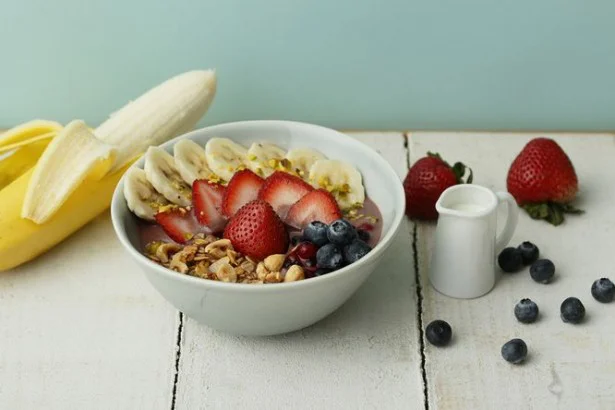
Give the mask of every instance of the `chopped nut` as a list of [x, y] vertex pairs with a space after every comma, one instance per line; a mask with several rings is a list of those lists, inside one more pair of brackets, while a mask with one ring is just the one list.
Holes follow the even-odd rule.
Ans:
[[233, 282], [231, 283], [237, 282], [237, 275], [234, 268], [228, 263], [222, 263], [216, 272], [216, 275], [219, 280], [225, 282]]
[[238, 253], [231, 249], [227, 249], [226, 254], [226, 255], [229, 259], [232, 266], [238, 266], [239, 264], [237, 260], [238, 254]]
[[302, 267], [298, 265], [291, 265], [287, 271], [284, 278], [284, 282], [290, 282], [302, 280], [305, 278], [304, 271]]
[[254, 259], [246, 255], [245, 257], [246, 259], [247, 260], [251, 262], [256, 266], [258, 262], [259, 261], [257, 261]]
[[228, 257], [224, 257], [211, 264], [209, 267], [209, 271], [213, 273], [217, 273], [221, 266], [229, 263], [229, 259]]
[[269, 272], [265, 277], [264, 282], [267, 283], [277, 283], [282, 282], [283, 279], [281, 273], [279, 272]]
[[266, 268], [271, 272], [275, 272], [280, 271], [284, 263], [285, 258], [285, 254], [276, 254], [266, 257], [263, 262]]
[[173, 270], [177, 271], [181, 273], [185, 273], [188, 272], [188, 267], [184, 260], [181, 259], [183, 259], [183, 255], [179, 252], [174, 255], [173, 256], [169, 265], [169, 268]]
[[264, 279], [269, 273], [263, 262], [259, 262], [257, 266], [256, 267], [256, 273], [259, 279]]
[[191, 262], [194, 258], [198, 250], [198, 247], [194, 245], [189, 245], [185, 247], [184, 248], [184, 249], [180, 251], [185, 262]]
[[233, 248], [230, 240], [226, 239], [221, 239], [211, 243], [205, 247], [205, 252], [217, 258], [221, 258], [227, 255], [227, 249], [233, 250]]
[[201, 261], [203, 262], [200, 262], [194, 267], [193, 274], [195, 276], [203, 278], [208, 278], [209, 274], [209, 263], [205, 261]]
[[252, 262], [247, 260], [243, 262], [238, 266], [241, 268], [245, 271], [249, 273], [254, 273], [256, 270], [256, 265]]
[[170, 256], [183, 248], [179, 245], [174, 243], [163, 243], [157, 247], [155, 255], [162, 263], [166, 263], [170, 261]]

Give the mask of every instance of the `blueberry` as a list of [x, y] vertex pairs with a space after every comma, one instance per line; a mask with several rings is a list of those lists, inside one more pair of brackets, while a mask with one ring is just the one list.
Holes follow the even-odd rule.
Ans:
[[320, 268], [335, 270], [341, 268], [344, 264], [342, 252], [339, 247], [333, 244], [326, 244], [319, 249], [316, 254], [317, 266]]
[[314, 273], [315, 276], [321, 276], [330, 273], [331, 271], [330, 269], [320, 268], [318, 268]]
[[521, 269], [523, 265], [523, 261], [521, 251], [515, 248], [508, 247], [501, 252], [498, 257], [498, 263], [500, 267], [504, 272], [511, 273], [515, 272]]
[[573, 297], [569, 297], [563, 301], [560, 308], [561, 316], [562, 320], [567, 323], [571, 323], [576, 324], [580, 323], [583, 319], [585, 315], [585, 309], [583, 303], [577, 298]]
[[358, 237], [357, 232], [355, 228], [351, 223], [346, 220], [342, 219], [338, 219], [330, 224], [327, 231], [327, 236], [329, 241], [334, 244], [343, 246], [349, 244], [354, 241]]
[[501, 350], [501, 354], [504, 359], [509, 362], [514, 364], [518, 364], [525, 360], [527, 356], [528, 349], [526, 343], [520, 339], [516, 338], [509, 341], [502, 346]]
[[303, 236], [304, 240], [308, 241], [314, 244], [319, 247], [324, 245], [329, 242], [327, 236], [327, 232], [328, 226], [322, 222], [318, 221], [313, 221], [306, 226], [303, 231]]
[[450, 325], [446, 321], [440, 320], [435, 320], [428, 324], [425, 331], [425, 335], [428, 341], [432, 344], [436, 346], [443, 346], [447, 345], [450, 341], [452, 336], [452, 330]]
[[532, 264], [530, 268], [530, 274], [533, 280], [537, 282], [545, 284], [550, 282], [555, 272], [555, 268], [554, 263], [547, 259], [539, 259]]
[[592, 296], [598, 301], [604, 303], [608, 303], [613, 301], [615, 297], [615, 286], [612, 281], [607, 278], [602, 278], [597, 280], [592, 284], [591, 291]]
[[525, 241], [516, 248], [521, 252], [524, 265], [530, 265], [538, 259], [539, 255], [539, 251], [538, 247], [529, 241]]
[[366, 255], [371, 251], [371, 247], [367, 244], [361, 240], [358, 239], [343, 248], [343, 254], [345, 262], [348, 264], [354, 263]]
[[528, 298], [524, 298], [515, 305], [514, 312], [515, 316], [519, 322], [526, 323], [532, 323], [538, 318], [539, 310], [537, 304]]
[[369, 241], [371, 237], [370, 233], [368, 231], [361, 229], [359, 229], [357, 230], [358, 238], [365, 242], [369, 242]]

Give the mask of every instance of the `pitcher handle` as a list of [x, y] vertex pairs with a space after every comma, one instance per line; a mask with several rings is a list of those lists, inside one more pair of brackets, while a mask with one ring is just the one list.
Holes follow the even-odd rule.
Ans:
[[503, 229], [496, 239], [496, 255], [499, 254], [510, 241], [515, 231], [518, 221], [518, 217], [519, 209], [513, 196], [507, 192], [497, 192], [496, 195], [498, 198], [499, 205], [506, 202], [507, 208], [507, 215], [506, 222]]

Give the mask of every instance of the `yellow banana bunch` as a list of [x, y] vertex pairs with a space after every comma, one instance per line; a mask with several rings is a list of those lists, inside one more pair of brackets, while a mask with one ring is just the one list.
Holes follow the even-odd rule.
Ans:
[[0, 271], [18, 266], [34, 258], [62, 241], [108, 208], [116, 185], [128, 167], [151, 145], [158, 145], [193, 128], [207, 111], [216, 93], [216, 78], [213, 70], [189, 72], [176, 76], [153, 88], [112, 115], [109, 119], [94, 130], [88, 129], [82, 121], [73, 121], [64, 128], [56, 123], [39, 120], [24, 124], [0, 135]]

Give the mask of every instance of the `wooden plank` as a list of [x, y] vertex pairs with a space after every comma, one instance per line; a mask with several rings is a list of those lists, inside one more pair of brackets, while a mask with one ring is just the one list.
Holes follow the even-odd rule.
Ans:
[[0, 409], [170, 409], [174, 373], [177, 314], [155, 291], [121, 247], [114, 234], [109, 217], [105, 214], [50, 252], [19, 268], [0, 275]]
[[[416, 320], [416, 298], [409, 223], [403, 230], [381, 266], [348, 302], [332, 315], [311, 327], [295, 333], [277, 337], [261, 338], [232, 337], [200, 326], [190, 319], [185, 319], [177, 394], [177, 409], [210, 408], [241, 408], [260, 409], [287, 408], [368, 409], [424, 408]], [[358, 138], [376, 149], [393, 164], [401, 177], [406, 171], [406, 158], [402, 134], [384, 134], [362, 133]]]
[[[591, 298], [590, 287], [595, 279], [605, 275], [615, 279], [611, 258], [615, 225], [613, 176], [615, 172], [615, 146], [613, 135], [586, 135], [459, 133], [424, 132], [411, 134], [411, 157], [413, 161], [431, 151], [440, 152], [447, 161], [463, 161], [475, 170], [475, 182], [497, 190], [506, 190], [505, 177], [510, 163], [528, 140], [538, 135], [553, 136], [571, 157], [578, 173], [582, 193], [578, 204], [588, 212], [583, 216], [569, 217], [565, 225], [553, 227], [543, 222], [535, 221], [522, 214], [512, 245], [528, 239], [538, 245], [543, 256], [553, 260], [557, 268], [555, 281], [545, 286], [532, 281], [527, 270], [516, 274], [504, 275], [490, 294], [476, 300], [455, 300], [435, 292], [426, 278], [435, 224], [419, 224], [418, 258], [422, 288], [424, 324], [436, 319], [446, 319], [454, 329], [454, 344], [446, 348], [426, 347], [426, 369], [430, 409], [513, 409], [524, 408], [547, 409], [615, 409], [615, 358], [613, 316], [614, 306], [600, 304]], [[587, 321], [577, 326], [563, 323], [559, 316], [559, 305], [568, 296], [580, 297], [587, 309]], [[515, 336], [527, 341], [530, 353], [526, 364], [516, 367], [505, 362], [500, 355], [501, 345]], [[518, 324], [512, 312], [517, 300], [528, 296], [539, 305], [541, 316], [537, 323], [529, 325]]]

